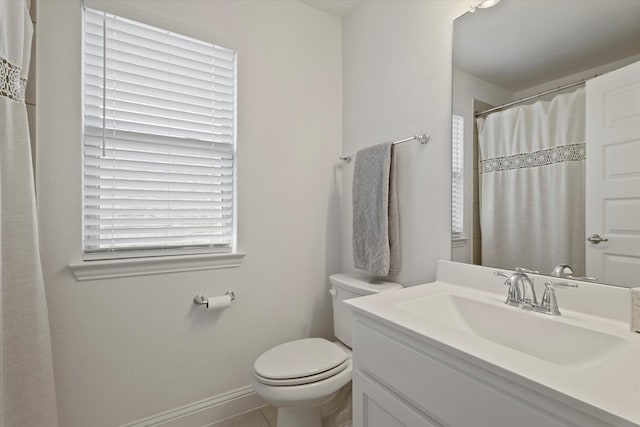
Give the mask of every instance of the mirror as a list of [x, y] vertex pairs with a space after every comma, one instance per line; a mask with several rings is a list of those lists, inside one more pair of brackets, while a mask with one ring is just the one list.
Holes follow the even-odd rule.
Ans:
[[[595, 91], [601, 81], [640, 64], [640, 0], [593, 1], [589, 0], [503, 0], [493, 7], [469, 12], [455, 20], [453, 41], [452, 242], [452, 260], [512, 270], [519, 266], [549, 275], [557, 264], [570, 264], [573, 268], [573, 276], [596, 276], [598, 282], [627, 287], [640, 286], [640, 196], [635, 189], [618, 205], [592, 192], [594, 178], [604, 174], [598, 168], [620, 165], [619, 181], [640, 188], [640, 154], [640, 136], [625, 140], [629, 150], [618, 150], [617, 156], [609, 155], [615, 151], [592, 145], [600, 139], [591, 137], [596, 120], [589, 119]], [[636, 120], [630, 126], [640, 134], [640, 81], [615, 92], [625, 95], [632, 106], [625, 118]], [[605, 240], [586, 239], [594, 233]], [[594, 208], [593, 200], [598, 197], [602, 203]], [[494, 112], [479, 114], [497, 107]]]

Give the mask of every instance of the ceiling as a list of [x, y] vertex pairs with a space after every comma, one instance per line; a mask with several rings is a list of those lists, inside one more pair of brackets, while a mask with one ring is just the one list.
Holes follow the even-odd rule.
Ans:
[[321, 10], [330, 14], [341, 18], [349, 14], [352, 10], [356, 8], [366, 0], [299, 0], [317, 9]]
[[487, 81], [514, 92], [614, 61], [640, 54], [640, 0], [503, 0], [494, 7], [487, 9], [477, 9], [475, 13], [467, 13], [455, 21], [454, 32], [454, 67], [459, 68]]

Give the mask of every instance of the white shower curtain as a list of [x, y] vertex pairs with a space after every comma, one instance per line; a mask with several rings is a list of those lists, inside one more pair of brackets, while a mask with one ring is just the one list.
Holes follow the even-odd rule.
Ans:
[[578, 276], [585, 274], [585, 94], [582, 88], [572, 93], [559, 95], [549, 101], [539, 101], [534, 104], [516, 107], [477, 119], [479, 140], [480, 204], [481, 252], [483, 265], [512, 269], [519, 266], [536, 269], [548, 275], [556, 264], [570, 264]]
[[24, 100], [33, 31], [26, 0], [0, 0], [0, 259], [0, 427], [51, 427], [57, 425], [55, 394], [53, 380], [49, 325], [45, 294], [38, 248], [34, 186], [27, 116]]

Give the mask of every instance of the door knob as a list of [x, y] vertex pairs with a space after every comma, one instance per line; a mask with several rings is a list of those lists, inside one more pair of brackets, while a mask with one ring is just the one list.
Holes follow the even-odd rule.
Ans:
[[609, 240], [606, 238], [602, 237], [597, 234], [593, 234], [587, 238], [588, 241], [594, 244], [598, 244], [601, 242], [606, 242]]

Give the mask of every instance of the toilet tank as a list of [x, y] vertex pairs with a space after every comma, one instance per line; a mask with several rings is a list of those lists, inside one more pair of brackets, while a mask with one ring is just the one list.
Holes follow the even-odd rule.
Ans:
[[342, 302], [345, 300], [392, 290], [403, 288], [402, 284], [375, 279], [355, 275], [351, 276], [343, 274], [334, 274], [329, 277], [331, 285], [330, 293], [333, 299], [334, 334], [340, 341], [351, 348], [352, 346], [352, 315], [351, 308]]

